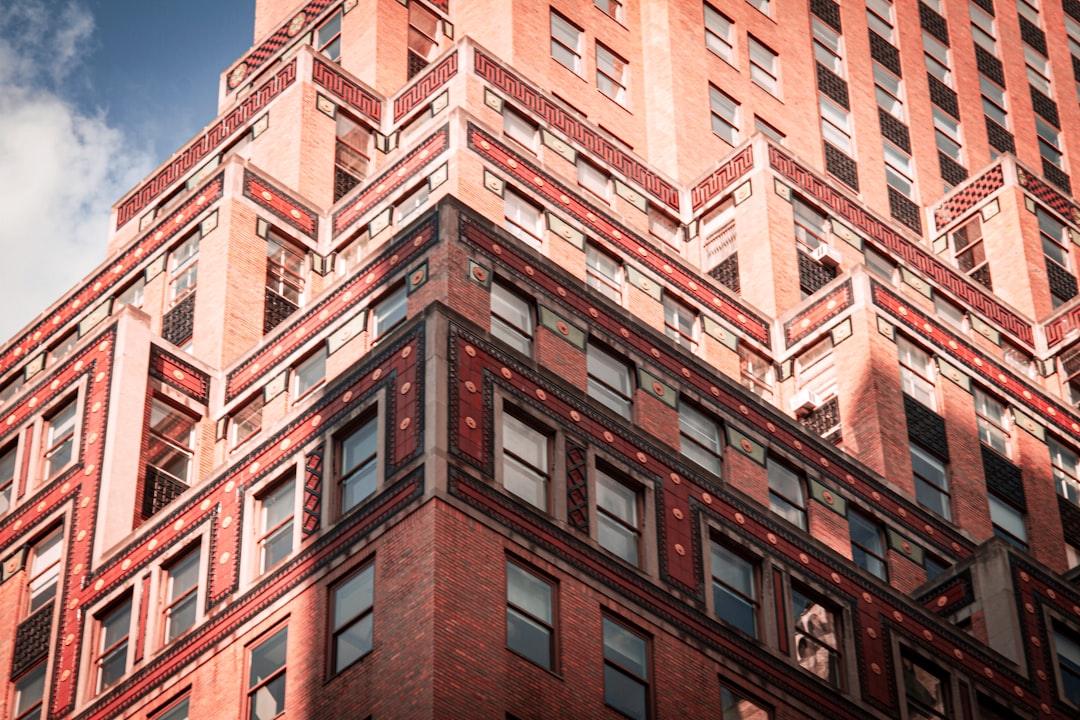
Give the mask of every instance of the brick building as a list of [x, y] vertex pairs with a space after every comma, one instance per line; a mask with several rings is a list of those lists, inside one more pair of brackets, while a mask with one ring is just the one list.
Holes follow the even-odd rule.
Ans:
[[221, 75], [220, 116], [115, 205], [105, 262], [0, 350], [0, 666], [6, 673], [0, 714], [13, 718], [450, 718], [995, 719], [1080, 717], [1080, 486], [1080, 215], [1068, 173], [1080, 159], [1080, 5], [1074, 0], [811, 1], [509, 0], [257, 0], [254, 47]]

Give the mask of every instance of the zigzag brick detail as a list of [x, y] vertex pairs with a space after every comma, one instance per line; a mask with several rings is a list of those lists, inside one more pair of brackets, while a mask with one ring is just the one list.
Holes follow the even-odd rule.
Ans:
[[501, 170], [575, 217], [583, 224], [618, 247], [629, 257], [651, 269], [686, 294], [718, 314], [737, 328], [764, 345], [769, 344], [769, 325], [765, 320], [732, 299], [702, 286], [696, 273], [685, 268], [613, 220], [599, 209], [584, 201], [575, 193], [553, 178], [545, 174], [535, 165], [511, 150], [477, 127], [470, 124], [468, 134], [470, 147]]
[[207, 157], [293, 83], [296, 79], [297, 66], [295, 58], [255, 91], [247, 99], [180, 152], [171, 162], [120, 204], [117, 210], [117, 229], [123, 226], [182, 176]]
[[152, 346], [149, 367], [150, 376], [161, 381], [197, 401], [206, 404], [209, 400], [210, 379], [208, 375], [198, 370], [188, 363], [176, 357], [157, 346]]
[[944, 202], [934, 212], [935, 227], [939, 231], [960, 217], [970, 209], [1004, 185], [1004, 172], [1000, 163], [988, 170], [958, 193]]
[[1042, 181], [1032, 173], [1017, 166], [1018, 180], [1021, 186], [1068, 221], [1075, 225], [1080, 225], [1080, 209], [1061, 194]]
[[311, 238], [318, 238], [318, 215], [269, 182], [261, 178], [248, 169], [244, 172], [244, 195], [259, 205], [267, 209], [279, 218]]
[[444, 126], [415, 147], [408, 155], [385, 171], [376, 179], [368, 183], [367, 187], [344, 206], [334, 213], [332, 223], [333, 234], [335, 238], [368, 210], [403, 184], [410, 182], [418, 170], [429, 163], [447, 147], [449, 139], [449, 128]]
[[222, 197], [224, 182], [224, 174], [218, 174], [195, 193], [179, 208], [152, 229], [140, 240], [129, 246], [120, 257], [93, 276], [65, 303], [45, 318], [19, 339], [0, 357], [0, 375], [31, 354], [53, 335], [67, 328], [67, 324], [88, 308], [92, 307], [110, 294], [113, 288], [126, 280], [130, 271], [144, 261], [182, 230], [189, 226], [190, 221]]
[[967, 303], [977, 311], [1016, 338], [1030, 346], [1033, 342], [1033, 327], [1017, 315], [1003, 307], [992, 297], [979, 290], [967, 280], [940, 262], [926, 251], [887, 226], [776, 148], [770, 144], [770, 166], [870, 238], [880, 247], [903, 258], [905, 262], [929, 276], [936, 284]]
[[499, 65], [491, 58], [477, 50], [474, 57], [474, 73], [502, 92], [543, 118], [554, 128], [584, 147], [591, 153], [625, 176], [672, 210], [679, 211], [679, 196], [676, 188], [652, 172], [644, 165], [620, 150], [612, 143], [587, 127], [561, 108], [548, 100], [513, 73]]
[[712, 199], [725, 191], [736, 180], [753, 168], [753, 148], [749, 145], [691, 189], [692, 208], [695, 212]]
[[315, 57], [312, 76], [313, 82], [334, 94], [355, 111], [373, 122], [376, 126], [380, 123], [382, 110], [382, 101], [334, 69], [329, 64]]
[[324, 445], [319, 445], [308, 457], [305, 466], [305, 475], [303, 509], [303, 535], [305, 539], [315, 534], [319, 530], [321, 521], [323, 466]]
[[458, 71], [458, 52], [453, 52], [402, 94], [394, 100], [394, 123], [398, 122], [416, 107], [439, 87], [448, 82]]
[[244, 80], [257, 72], [268, 59], [288, 42], [314, 23], [319, 14], [335, 0], [313, 0], [242, 59], [227, 72], [227, 86], [230, 93], [242, 84]]
[[851, 281], [849, 280], [838, 287], [817, 303], [793, 318], [784, 326], [786, 343], [789, 348], [803, 338], [809, 335], [848, 308], [852, 306], [853, 300]]

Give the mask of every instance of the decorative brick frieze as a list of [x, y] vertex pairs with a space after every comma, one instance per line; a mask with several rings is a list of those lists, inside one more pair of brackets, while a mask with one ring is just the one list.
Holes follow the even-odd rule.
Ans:
[[381, 122], [382, 112], [382, 100], [374, 94], [346, 77], [336, 66], [332, 66], [317, 56], [314, 60], [312, 78], [313, 82], [333, 94], [342, 101], [353, 111], [362, 117], [368, 120], [377, 128]]
[[970, 569], [965, 569], [946, 582], [935, 587], [929, 592], [919, 596], [918, 600], [930, 611], [941, 616], [947, 616], [972, 604], [975, 600], [974, 588]]
[[314, 25], [319, 16], [334, 0], [312, 0], [273, 33], [229, 69], [226, 75], [228, 92], [233, 92], [249, 78], [257, 73], [277, 51]]
[[[672, 210], [679, 211], [679, 197], [677, 188], [654, 173], [642, 163], [634, 159], [565, 110], [546, 98], [518, 76], [478, 49], [474, 54], [474, 73], [543, 119], [556, 130], [582, 146], [590, 153], [639, 186], [650, 195]], [[752, 158], [748, 155], [745, 161], [749, 167]]]
[[433, 94], [435, 90], [444, 85], [457, 74], [459, 53], [455, 50], [409, 87], [393, 101], [394, 122], [398, 123], [407, 116]]
[[1080, 226], [1080, 208], [1069, 199], [1043, 182], [1036, 176], [1018, 165], [1017, 170], [1017, 177], [1020, 184], [1037, 199], [1046, 205], [1068, 222], [1075, 226]]
[[305, 539], [317, 534], [321, 527], [323, 487], [323, 464], [324, 446], [319, 444], [307, 457], [305, 464], [302, 532]]
[[746, 147], [691, 189], [691, 207], [696, 212], [711, 200], [721, 195], [746, 173], [753, 169], [753, 145], [747, 145]]
[[178, 152], [172, 161], [120, 203], [117, 209], [117, 229], [124, 225], [184, 175], [221, 146], [291, 85], [297, 78], [297, 66], [295, 58], [277, 72], [239, 105], [194, 141]]
[[198, 402], [206, 405], [209, 401], [209, 392], [210, 380], [209, 375], [197, 369], [189, 363], [173, 355], [156, 345], [152, 345], [150, 353], [149, 373], [151, 377], [180, 392]]
[[313, 239], [317, 239], [319, 219], [317, 213], [294, 198], [288, 193], [249, 169], [244, 170], [244, 195], [260, 206], [268, 210], [281, 220]]
[[587, 477], [588, 469], [587, 463], [588, 459], [587, 448], [582, 445], [569, 441], [566, 446], [567, 508], [567, 515], [570, 526], [581, 532], [589, 533], [589, 497]]
[[1004, 186], [1004, 172], [1001, 164], [997, 163], [963, 188], [946, 199], [934, 212], [936, 230], [940, 232], [943, 228], [962, 217], [972, 208]]

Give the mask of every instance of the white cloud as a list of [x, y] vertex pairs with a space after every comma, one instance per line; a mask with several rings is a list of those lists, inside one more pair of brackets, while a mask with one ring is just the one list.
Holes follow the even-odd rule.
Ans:
[[0, 6], [0, 252], [0, 343], [6, 341], [105, 259], [110, 206], [152, 167], [148, 153], [133, 151], [122, 132], [108, 123], [101, 111], [79, 109], [65, 90], [73, 74], [77, 73], [94, 31], [94, 19], [84, 6], [71, 2], [60, 8], [43, 0], [25, 0]]

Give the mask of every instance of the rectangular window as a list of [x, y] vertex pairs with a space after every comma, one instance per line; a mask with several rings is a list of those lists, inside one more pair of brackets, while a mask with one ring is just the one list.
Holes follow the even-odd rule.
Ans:
[[258, 569], [260, 573], [265, 573], [277, 566], [292, 553], [294, 541], [295, 481], [291, 479], [270, 489], [258, 499], [257, 520], [257, 545], [259, 554]]
[[913, 197], [913, 179], [914, 175], [911, 157], [896, 147], [890, 142], [883, 140], [883, 152], [885, 161], [886, 179], [890, 186], [907, 197]]
[[873, 74], [875, 85], [875, 94], [878, 106], [890, 115], [902, 121], [904, 120], [902, 80], [874, 61], [873, 67]]
[[173, 703], [163, 712], [152, 716], [152, 720], [189, 720], [189, 711], [190, 699], [186, 697], [178, 702]]
[[867, 18], [869, 29], [891, 43], [894, 39], [893, 12], [892, 4], [887, 0], [866, 0]]
[[370, 564], [333, 588], [331, 595], [331, 613], [333, 620], [332, 640], [333, 650], [333, 673], [339, 673], [369, 653], [373, 646], [373, 606], [374, 564]]
[[597, 88], [605, 95], [621, 105], [625, 105], [627, 100], [626, 89], [628, 82], [628, 62], [598, 42], [596, 48]]
[[335, 121], [335, 182], [334, 201], [336, 202], [364, 180], [367, 174], [369, 164], [371, 140], [372, 135], [369, 129], [338, 108]]
[[842, 38], [836, 31], [816, 18], [812, 16], [813, 55], [816, 61], [836, 75], [843, 76], [842, 45]]
[[767, 461], [767, 469], [769, 490], [770, 508], [786, 520], [804, 530], [807, 528], [807, 521], [805, 497], [805, 483], [801, 474], [794, 471], [782, 463], [770, 457]]
[[698, 347], [699, 320], [697, 311], [678, 300], [665, 292], [663, 301], [665, 324], [665, 334], [678, 345], [685, 347], [692, 352], [696, 351]]
[[78, 341], [79, 337], [79, 332], [77, 328], [64, 336], [49, 349], [48, 356], [48, 364], [53, 364], [64, 358], [74, 347]]
[[408, 75], [410, 79], [420, 72], [434, 56], [438, 47], [438, 33], [439, 17], [420, 3], [410, 3], [408, 7], [409, 28], [408, 39]]
[[962, 161], [962, 146], [959, 123], [935, 106], [932, 110], [937, 149], [957, 161]]
[[169, 294], [170, 300], [175, 301], [195, 288], [198, 272], [199, 235], [197, 232], [189, 236], [170, 252], [168, 260]]
[[1061, 693], [1064, 698], [1076, 705], [1080, 705], [1080, 638], [1074, 633], [1069, 632], [1055, 624], [1053, 629], [1054, 641], [1061, 680]]
[[163, 614], [164, 630], [164, 642], [168, 643], [194, 626], [197, 618], [200, 574], [200, 549], [197, 547], [184, 554], [166, 569], [164, 582], [166, 603]]
[[969, 9], [973, 41], [992, 55], [996, 55], [996, 34], [994, 26], [994, 20], [992, 16], [973, 3], [969, 3]]
[[753, 82], [771, 94], [778, 95], [778, 88], [779, 60], [777, 53], [772, 50], [753, 37], [748, 35], [748, 50], [750, 65], [750, 75]]
[[759, 11], [766, 15], [770, 15], [770, 4], [771, 0], [748, 0], [746, 1]]
[[95, 692], [100, 693], [115, 685], [127, 672], [128, 654], [128, 642], [130, 631], [132, 608], [132, 599], [130, 595], [96, 616], [96, 624], [97, 638], [95, 654], [96, 677]]
[[587, 349], [588, 394], [605, 406], [625, 418], [630, 419], [631, 415], [632, 395], [631, 368], [627, 363], [590, 342]]
[[770, 711], [764, 706], [743, 696], [738, 692], [722, 684], [721, 689], [721, 700], [722, 720], [769, 720], [771, 716]]
[[1023, 17], [1036, 26], [1040, 25], [1038, 6], [1038, 0], [1017, 0], [1016, 5], [1019, 15]]
[[537, 206], [509, 188], [504, 191], [504, 212], [505, 222], [504, 226], [509, 232], [535, 249], [541, 249], [541, 244], [543, 221], [543, 211]]
[[1064, 497], [1074, 503], [1080, 505], [1080, 457], [1077, 453], [1061, 444], [1052, 437], [1047, 437], [1054, 476], [1056, 482], [1058, 495]]
[[249, 709], [249, 720], [271, 720], [282, 714], [285, 709], [287, 634], [288, 628], [284, 627], [251, 649], [249, 659], [248, 705]]
[[808, 591], [793, 586], [791, 592], [792, 608], [795, 628], [793, 642], [796, 659], [799, 665], [835, 687], [842, 686], [841, 643], [839, 613]]
[[531, 343], [534, 324], [532, 305], [530, 301], [496, 280], [492, 285], [491, 294], [491, 334], [527, 355], [531, 353]]
[[1063, 155], [1059, 131], [1044, 121], [1039, 117], [1035, 115], [1038, 143], [1041, 157], [1058, 168], [1063, 168]]
[[683, 455], [689, 458], [716, 476], [721, 476], [722, 464], [722, 437], [720, 425], [712, 416], [683, 400], [679, 407], [680, 439], [680, 448]]
[[10, 509], [12, 505], [16, 467], [17, 447], [11, 447], [5, 452], [0, 453], [0, 515], [6, 514]]
[[622, 0], [594, 0], [594, 5], [603, 12], [610, 17], [621, 23], [624, 19], [624, 6]]
[[706, 47], [711, 51], [729, 63], [734, 64], [735, 60], [734, 51], [734, 42], [733, 21], [708, 4], [704, 4], [704, 18]]
[[77, 400], [72, 400], [54, 413], [47, 419], [46, 448], [44, 455], [46, 463], [46, 477], [52, 478], [69, 465], [74, 458], [74, 443], [76, 420]]
[[1023, 44], [1023, 52], [1025, 60], [1026, 72], [1029, 84], [1044, 94], [1044, 95], [1052, 96], [1049, 62], [1047, 58], [1027, 44]]
[[427, 203], [430, 193], [428, 182], [424, 181], [399, 200], [395, 205], [395, 211], [397, 215], [397, 222], [399, 227], [404, 225], [407, 220], [418, 212]]
[[978, 387], [974, 387], [973, 392], [979, 437], [981, 442], [1007, 457], [1009, 453], [1008, 411], [1007, 406]]
[[508, 560], [506, 566], [507, 599], [506, 622], [507, 647], [547, 670], [554, 670], [555, 651], [554, 647], [555, 631], [555, 591], [554, 584]]
[[792, 202], [793, 210], [794, 233], [796, 241], [801, 245], [810, 250], [817, 248], [824, 241], [826, 216], [814, 208], [808, 205], [799, 198], [793, 198]]
[[772, 401], [772, 392], [771, 387], [773, 383], [774, 373], [773, 364], [766, 358], [741, 344], [739, 346], [740, 376], [742, 385], [748, 389], [754, 394], [766, 401]]
[[929, 73], [947, 86], [951, 87], [951, 64], [949, 54], [949, 48], [925, 31], [922, 34], [925, 64]]
[[230, 445], [235, 447], [241, 444], [261, 429], [262, 414], [264, 406], [264, 394], [260, 391], [249, 401], [233, 413], [230, 418]]
[[608, 200], [610, 196], [610, 179], [608, 174], [595, 165], [579, 155], [576, 163], [578, 184], [604, 200]]
[[604, 673], [605, 703], [633, 720], [647, 720], [650, 715], [649, 658], [649, 643], [645, 637], [604, 616], [602, 623], [604, 650]]
[[407, 320], [407, 291], [405, 285], [401, 285], [386, 295], [375, 304], [372, 314], [372, 326], [371, 331], [372, 343], [376, 342], [398, 326]]
[[27, 615], [32, 614], [52, 601], [56, 595], [63, 549], [62, 545], [63, 529], [59, 527], [34, 544], [29, 553], [28, 565], [29, 571], [28, 576], [29, 602]]
[[924, 507], [947, 520], [951, 519], [949, 485], [945, 463], [913, 443], [909, 447], [914, 476], [915, 492], [917, 502]]
[[551, 44], [551, 54], [554, 59], [565, 67], [576, 73], [581, 74], [581, 57], [583, 30], [551, 9], [550, 20]]
[[184, 412], [157, 398], [152, 398], [148, 436], [147, 461], [150, 467], [186, 485], [191, 483], [191, 471], [193, 463], [196, 420]]
[[619, 304], [622, 302], [623, 270], [622, 263], [615, 257], [601, 250], [589, 242], [586, 246], [586, 277], [587, 285]]
[[1021, 549], [1026, 550], [1028, 546], [1024, 513], [1007, 501], [992, 493], [988, 493], [988, 499], [991, 519], [995, 535], [1004, 539], [1008, 542]]
[[640, 567], [640, 492], [598, 468], [596, 475], [597, 540], [599, 545], [632, 565]]
[[903, 337], [898, 335], [896, 341], [900, 366], [900, 374], [902, 391], [909, 396], [933, 410], [936, 406], [933, 378], [933, 361], [929, 354]]
[[948, 676], [935, 666], [926, 661], [905, 652], [902, 656], [903, 681], [908, 715], [912, 718], [922, 718], [926, 720], [946, 720], [950, 716], [948, 706]]
[[543, 511], [548, 512], [548, 491], [551, 470], [550, 449], [551, 437], [505, 410], [502, 416], [503, 484], [508, 491]]
[[888, 580], [886, 553], [883, 535], [879, 526], [873, 519], [853, 509], [849, 509], [848, 514], [849, 533], [853, 560], [856, 564], [882, 580]]
[[786, 145], [786, 135], [776, 128], [755, 115], [754, 122], [755, 131], [761, 133], [779, 145]]
[[982, 104], [985, 115], [1002, 127], [1008, 128], [1007, 108], [1005, 90], [985, 76], [980, 74], [979, 80]]
[[292, 371], [293, 376], [294, 394], [295, 399], [302, 398], [325, 381], [327, 351], [325, 344], [298, 364]]
[[314, 45], [317, 50], [325, 55], [332, 61], [339, 62], [341, 51], [341, 39], [342, 11], [339, 9], [318, 28], [315, 33]]
[[968, 276], [989, 287], [990, 278], [987, 258], [983, 243], [981, 219], [978, 213], [973, 218], [950, 233], [950, 241], [957, 267]]
[[341, 467], [340, 477], [341, 497], [341, 512], [345, 513], [375, 493], [377, 486], [378, 472], [377, 474], [378, 434], [377, 416], [372, 416], [340, 439]]
[[46, 662], [42, 661], [35, 665], [31, 670], [15, 680], [15, 689], [14, 720], [39, 720], [42, 714], [45, 684]]
[[270, 231], [267, 238], [267, 290], [284, 299], [294, 306], [301, 305], [304, 292], [305, 280], [304, 276], [305, 264], [305, 255], [288, 240], [274, 232]]
[[1065, 269], [1069, 269], [1069, 256], [1067, 248], [1070, 242], [1070, 234], [1066, 226], [1040, 207], [1036, 206], [1036, 214], [1038, 222], [1043, 250], [1045, 257]]
[[833, 354], [833, 344], [831, 337], [827, 336], [802, 352], [796, 359], [794, 366], [797, 388], [810, 390], [824, 400], [836, 394], [837, 382], [835, 370], [835, 358]]
[[715, 541], [711, 541], [710, 568], [712, 576], [712, 592], [714, 613], [721, 619], [752, 637], [757, 637], [758, 600], [757, 579], [757, 570], [755, 564]]
[[823, 139], [849, 156], [853, 154], [850, 121], [850, 114], [845, 110], [821, 94], [819, 100], [819, 108], [821, 116], [821, 124]]
[[712, 131], [733, 146], [738, 143], [738, 113], [739, 103], [725, 93], [710, 85], [710, 102]]
[[537, 126], [516, 111], [504, 106], [503, 113], [503, 129], [506, 136], [523, 145], [531, 151], [535, 151], [537, 132]]

